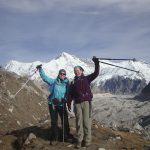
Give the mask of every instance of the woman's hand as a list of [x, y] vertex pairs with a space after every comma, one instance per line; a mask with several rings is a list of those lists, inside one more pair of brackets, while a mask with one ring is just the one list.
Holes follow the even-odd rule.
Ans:
[[92, 61], [95, 63], [99, 63], [99, 58], [98, 58], [95, 56], [93, 56]]
[[38, 65], [36, 67], [37, 71], [38, 70], [42, 68], [42, 64]]

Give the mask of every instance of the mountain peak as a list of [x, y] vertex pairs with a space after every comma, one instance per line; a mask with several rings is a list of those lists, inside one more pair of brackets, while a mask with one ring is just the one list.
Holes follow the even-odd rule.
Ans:
[[69, 58], [74, 56], [71, 55], [71, 54], [64, 52], [62, 52], [59, 57]]
[[16, 63], [14, 64], [19, 63], [19, 62], [15, 60], [11, 60], [10, 59], [9, 64], [13, 64]]
[[64, 56], [71, 55], [69, 53], [63, 52], [62, 51], [61, 55]]
[[54, 59], [58, 60], [56, 59], [60, 59], [63, 60], [61, 59], [66, 60], [79, 60], [79, 58], [66, 52], [62, 52], [57, 58]]

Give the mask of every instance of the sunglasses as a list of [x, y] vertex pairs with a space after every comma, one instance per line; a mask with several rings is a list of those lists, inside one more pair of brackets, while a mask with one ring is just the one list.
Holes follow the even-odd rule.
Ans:
[[66, 74], [64, 73], [60, 73], [60, 75], [62, 75], [66, 76]]

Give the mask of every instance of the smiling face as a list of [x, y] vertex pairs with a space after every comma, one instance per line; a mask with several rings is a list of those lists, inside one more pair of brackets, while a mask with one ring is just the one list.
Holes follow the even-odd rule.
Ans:
[[81, 68], [76, 67], [74, 70], [75, 75], [78, 77], [79, 77], [83, 74], [83, 70], [79, 69]]
[[66, 77], [66, 73], [64, 72], [60, 72], [59, 74], [59, 78], [62, 80], [64, 80]]

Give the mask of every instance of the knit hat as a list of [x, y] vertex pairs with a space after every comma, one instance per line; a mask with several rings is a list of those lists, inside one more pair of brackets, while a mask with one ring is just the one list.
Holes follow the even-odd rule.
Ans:
[[84, 69], [80, 66], [76, 66], [75, 65], [74, 70], [77, 68], [78, 68], [82, 71], [84, 71]]
[[60, 69], [59, 72], [60, 75], [62, 72], [66, 74], [66, 70], [62, 69]]

